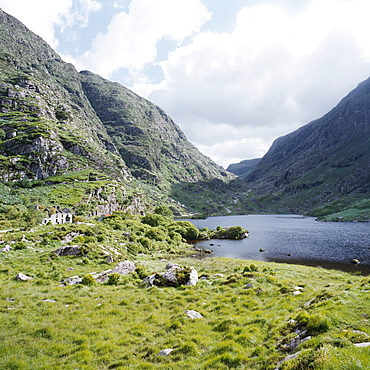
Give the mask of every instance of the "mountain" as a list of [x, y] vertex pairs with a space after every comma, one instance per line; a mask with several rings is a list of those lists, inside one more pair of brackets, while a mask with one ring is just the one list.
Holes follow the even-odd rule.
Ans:
[[[92, 184], [89, 190], [82, 190], [93, 205], [97, 193], [95, 181], [104, 181], [105, 187], [110, 187], [108, 198], [117, 202], [112, 185], [116, 182], [123, 189], [125, 207], [128, 205], [127, 194], [132, 193], [131, 201], [138, 200], [134, 193], [141, 193], [141, 205], [164, 201], [175, 203], [169, 197], [170, 189], [173, 184], [217, 179], [222, 182], [231, 180], [233, 176], [197, 150], [186, 138], [182, 131], [162, 109], [119, 84], [104, 79], [88, 71], [78, 72], [73, 65], [67, 63], [39, 37], [30, 31], [15, 18], [0, 10], [0, 176], [5, 185], [34, 187], [74, 182], [74, 187], [82, 187], [82, 182]], [[80, 196], [79, 202], [84, 202], [84, 196]]]
[[120, 155], [137, 179], [147, 181], [154, 184], [163, 185], [181, 182], [196, 182], [214, 178], [223, 179], [230, 179], [231, 175], [211, 160], [200, 153], [197, 148], [188, 141], [181, 130], [163, 110], [149, 101], [140, 97], [120, 84], [106, 80], [97, 75], [87, 71], [81, 71], [80, 76], [83, 90], [108, 133]]
[[238, 176], [244, 176], [248, 174], [250, 172], [257, 166], [261, 159], [262, 158], [254, 158], [256, 159], [252, 159], [244, 160], [238, 163], [229, 165], [226, 170]]
[[[309, 212], [316, 215], [345, 208], [358, 201], [366, 208], [370, 208], [368, 204], [364, 205], [364, 201], [370, 197], [370, 78], [360, 84], [344, 98], [329, 112], [319, 119], [315, 120], [293, 132], [277, 139], [255, 169], [245, 179], [246, 185], [258, 195], [264, 197], [262, 205], [276, 210], [294, 212]], [[327, 210], [323, 212], [323, 206], [332, 204]]]

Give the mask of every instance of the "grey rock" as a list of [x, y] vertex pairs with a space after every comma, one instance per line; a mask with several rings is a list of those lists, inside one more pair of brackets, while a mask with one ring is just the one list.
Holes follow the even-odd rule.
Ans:
[[198, 312], [194, 310], [186, 310], [185, 312], [189, 318], [190, 317], [192, 319], [198, 319], [203, 318], [203, 315]]
[[55, 303], [56, 301], [57, 300], [49, 299], [45, 299], [41, 301], [44, 302], [48, 302]]
[[249, 283], [244, 286], [245, 289], [249, 289], [253, 288], [253, 284]]
[[134, 271], [136, 268], [134, 262], [127, 260], [120, 262], [112, 271], [112, 273], [118, 273], [122, 275], [125, 275], [129, 273]]
[[9, 252], [13, 249], [8, 245], [6, 245], [6, 246], [0, 249], [0, 252]]
[[291, 355], [286, 356], [282, 361], [280, 361], [275, 369], [275, 370], [279, 370], [281, 364], [286, 361], [291, 360], [297, 357], [301, 352], [300, 351]]
[[33, 278], [26, 275], [22, 273], [18, 273], [16, 277], [14, 278], [18, 281], [25, 281], [33, 279]]
[[167, 270], [175, 268], [179, 268], [179, 269], [181, 268], [178, 264], [174, 263], [168, 263], [166, 266], [166, 268]]
[[184, 285], [191, 286], [195, 286], [197, 284], [198, 280], [198, 274], [196, 270], [192, 267], [191, 268], [191, 269], [188, 282]]
[[167, 356], [174, 350], [172, 349], [163, 349], [165, 350], [161, 350], [158, 354], [160, 356]]
[[157, 274], [153, 274], [149, 276], [144, 279], [143, 280], [144, 283], [146, 283], [151, 286], [154, 286], [154, 282], [156, 275]]
[[66, 246], [59, 248], [52, 252], [60, 256], [73, 256], [80, 255], [81, 246], [77, 245], [74, 245], [70, 246]]
[[365, 342], [363, 343], [355, 343], [354, 346], [357, 347], [361, 348], [365, 347], [369, 347], [370, 346], [370, 342]]
[[[181, 285], [177, 277], [177, 273], [182, 271], [184, 268], [178, 266], [169, 269], [165, 272], [161, 274], [154, 274], [149, 276], [142, 281], [152, 286], [155, 285], [155, 280], [157, 276], [161, 276], [161, 285], [168, 286], [174, 286]], [[193, 286], [197, 285], [198, 278], [198, 274], [196, 270], [192, 267], [190, 267], [190, 271], [188, 279], [184, 285]]]
[[68, 278], [63, 281], [61, 286], [73, 285], [77, 284], [81, 284], [83, 279], [78, 276], [73, 276]]
[[224, 276], [224, 274], [220, 273], [218, 274], [211, 275], [213, 276], [211, 277], [218, 278], [223, 278]]

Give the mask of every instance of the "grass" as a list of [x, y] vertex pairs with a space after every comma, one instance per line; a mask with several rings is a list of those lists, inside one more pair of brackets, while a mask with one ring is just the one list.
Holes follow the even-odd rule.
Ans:
[[[91, 257], [64, 257], [50, 258], [50, 252], [57, 247], [59, 239], [78, 226], [87, 238], [104, 231], [101, 223], [95, 227], [84, 225], [71, 225], [65, 230], [48, 226], [44, 229], [45, 241], [39, 244], [37, 233], [28, 232], [8, 233], [1, 236], [9, 242], [25, 236], [29, 248], [0, 253], [0, 369], [195, 369], [275, 369], [278, 363], [292, 352], [289, 345], [299, 331], [306, 330], [311, 337], [295, 349], [299, 356], [280, 365], [280, 369], [368, 369], [370, 365], [370, 348], [355, 348], [354, 343], [370, 341], [370, 278], [341, 272], [310, 267], [220, 258], [195, 259], [165, 252], [165, 241], [157, 241], [154, 250], [148, 250], [136, 256], [122, 255], [122, 259], [128, 258], [135, 261], [141, 272], [153, 273], [163, 271], [168, 262], [175, 262], [182, 266], [194, 266], [200, 274], [209, 278], [199, 280], [197, 286], [161, 287], [147, 288], [136, 272], [112, 282], [61, 287], [60, 283], [63, 279], [76, 275], [83, 277], [112, 268], [98, 253]], [[113, 244], [125, 230], [111, 229], [100, 243]], [[191, 319], [185, 314], [185, 310], [196, 310], [203, 315], [203, 319]], [[20, 272], [35, 278], [21, 283], [13, 278]], [[132, 230], [145, 232], [152, 227], [146, 224], [140, 227], [131, 220]], [[158, 356], [159, 351], [168, 348], [174, 349], [168, 356]], [[299, 286], [302, 294], [295, 294]], [[159, 254], [160, 243], [164, 251]]]

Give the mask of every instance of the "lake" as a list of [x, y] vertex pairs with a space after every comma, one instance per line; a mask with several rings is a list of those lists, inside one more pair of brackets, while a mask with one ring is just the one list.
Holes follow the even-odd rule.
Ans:
[[[190, 220], [200, 229], [204, 227], [214, 229], [218, 226], [226, 227], [239, 225], [249, 230], [250, 234], [249, 238], [235, 241], [218, 239], [209, 241], [197, 242], [197, 248], [214, 250], [212, 256], [229, 257], [242, 259], [299, 264], [353, 272], [357, 271], [367, 275], [370, 274], [370, 223], [348, 222], [317, 222], [314, 217], [308, 217], [297, 215], [242, 215], [238, 216], [229, 216], [211, 217], [204, 220]], [[359, 260], [360, 264], [354, 265], [349, 262], [354, 258]], [[259, 252], [261, 248], [265, 252]]]

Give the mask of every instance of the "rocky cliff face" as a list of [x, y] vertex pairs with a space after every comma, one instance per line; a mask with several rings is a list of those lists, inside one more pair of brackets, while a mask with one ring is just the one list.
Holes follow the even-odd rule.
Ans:
[[326, 115], [275, 141], [270, 149], [253, 172], [246, 179], [247, 185], [254, 189], [258, 194], [275, 194], [276, 200], [288, 205], [294, 210], [307, 210], [326, 202], [335, 200], [344, 197], [357, 195], [364, 198], [370, 194], [370, 173], [369, 169], [370, 157], [370, 78], [360, 84]]
[[130, 180], [131, 174], [139, 180], [148, 184], [168, 189], [172, 183], [203, 181], [214, 178], [221, 179], [232, 179], [231, 175], [199, 152], [186, 138], [180, 129], [163, 110], [120, 85], [106, 80], [88, 71], [78, 73], [72, 65], [66, 63], [39, 37], [31, 32], [21, 23], [11, 16], [0, 10], [0, 160], [0, 171], [3, 181], [14, 181], [25, 179], [36, 180], [89, 168], [99, 170], [118, 180]]
[[97, 75], [87, 71], [81, 71], [80, 76], [84, 92], [108, 133], [119, 153], [129, 167], [133, 175], [138, 179], [161, 185], [179, 182], [189, 182], [204, 181], [211, 178], [230, 179], [230, 174], [225, 171], [208, 158], [203, 155], [188, 141], [181, 130], [163, 110], [149, 101], [138, 96], [121, 85], [104, 79]]
[[0, 10], [0, 34], [1, 40], [0, 63], [0, 114], [1, 130], [0, 135], [3, 176], [5, 180], [14, 180], [26, 177], [32, 179], [43, 179], [56, 174], [85, 168], [89, 166], [109, 172], [120, 178], [126, 178], [129, 172], [126, 166], [83, 92], [77, 71], [73, 66], [64, 62], [43, 40], [31, 32], [20, 22]]

